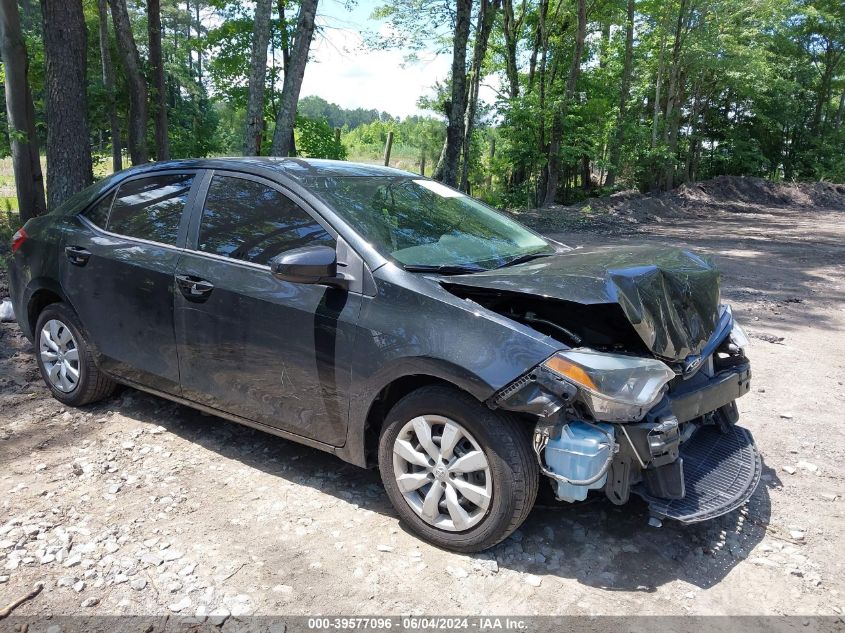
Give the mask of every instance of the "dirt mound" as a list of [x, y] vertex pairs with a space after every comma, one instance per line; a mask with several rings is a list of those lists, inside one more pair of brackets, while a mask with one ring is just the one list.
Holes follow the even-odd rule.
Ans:
[[722, 213], [731, 214], [743, 213], [753, 215], [769, 209], [782, 209], [821, 208], [845, 210], [845, 185], [824, 182], [810, 183], [778, 183], [752, 177], [719, 176], [710, 180], [685, 184], [671, 191], [657, 194], [645, 194], [635, 191], [622, 191], [606, 197], [589, 199], [572, 206], [555, 205], [547, 208], [526, 210], [516, 214], [520, 220], [541, 231], [564, 230], [598, 230], [611, 233], [631, 230], [633, 225], [665, 222], [683, 218], [706, 217]]
[[777, 183], [758, 178], [746, 177], [720, 176], [707, 181], [685, 184], [665, 195], [676, 199], [680, 202], [715, 203], [740, 203], [770, 206], [819, 206], [841, 208], [845, 209], [845, 186], [826, 182], [808, 183]]

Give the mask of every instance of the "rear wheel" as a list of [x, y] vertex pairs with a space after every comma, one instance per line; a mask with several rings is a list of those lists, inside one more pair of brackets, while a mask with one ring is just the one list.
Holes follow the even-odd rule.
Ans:
[[37, 361], [44, 380], [54, 397], [65, 404], [73, 406], [80, 406], [103, 399], [114, 391], [115, 383], [99, 371], [94, 362], [88, 345], [82, 334], [81, 326], [75, 313], [65, 303], [55, 303], [47, 306], [38, 317], [35, 332], [37, 352]]
[[490, 410], [467, 394], [446, 386], [431, 386], [412, 392], [393, 407], [385, 421], [379, 444], [379, 463], [382, 479], [391, 501], [402, 519], [420, 537], [443, 548], [463, 552], [479, 551], [493, 546], [505, 538], [521, 525], [533, 506], [538, 486], [538, 467], [531, 454], [530, 441], [524, 425], [511, 416]]

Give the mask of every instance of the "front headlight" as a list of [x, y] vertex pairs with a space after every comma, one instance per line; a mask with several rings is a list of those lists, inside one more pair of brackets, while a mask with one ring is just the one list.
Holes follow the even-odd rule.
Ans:
[[669, 367], [660, 361], [653, 359], [605, 353], [583, 348], [557, 352], [543, 364], [546, 368], [578, 387], [583, 400], [597, 420], [610, 421], [640, 421], [652, 406], [662, 397], [664, 387], [676, 375]]
[[739, 351], [744, 353], [746, 349], [750, 346], [750, 341], [744, 330], [735, 319], [734, 321], [730, 335], [730, 344], [736, 348]]

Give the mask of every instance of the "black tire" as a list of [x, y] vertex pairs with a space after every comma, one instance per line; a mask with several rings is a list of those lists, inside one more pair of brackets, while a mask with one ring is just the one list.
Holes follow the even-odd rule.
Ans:
[[[525, 423], [504, 412], [492, 411], [471, 396], [454, 388], [436, 385], [421, 388], [406, 396], [393, 407], [385, 419], [379, 442], [379, 468], [386, 491], [401, 520], [419, 537], [439, 547], [453, 551], [467, 553], [485, 550], [504, 540], [523, 523], [532, 509], [538, 490], [539, 468], [532, 452], [530, 430]], [[425, 520], [411, 507], [397, 484], [394, 472], [393, 453], [394, 443], [402, 429], [410, 420], [423, 415], [442, 416], [456, 422], [472, 435], [487, 459], [492, 477], [492, 496], [485, 514], [479, 523], [464, 531], [450, 531], [436, 527]]]
[[[116, 383], [101, 372], [95, 364], [80, 322], [74, 311], [66, 303], [53, 303], [45, 307], [38, 317], [34, 334], [34, 343], [37, 362], [45, 383], [55, 398], [64, 404], [76, 407], [102, 400], [114, 392]], [[78, 350], [79, 379], [71, 391], [64, 392], [54, 386], [50, 379], [40, 352], [41, 331], [49, 320], [57, 320], [70, 330]]]

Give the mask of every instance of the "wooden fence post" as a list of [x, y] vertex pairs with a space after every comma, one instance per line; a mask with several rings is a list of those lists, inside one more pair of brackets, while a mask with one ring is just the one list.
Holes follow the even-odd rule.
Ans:
[[421, 176], [425, 176], [425, 172], [426, 160], [425, 154], [422, 154], [420, 160], [420, 174]]
[[489, 160], [487, 182], [487, 188], [489, 191], [492, 187], [493, 161], [495, 154], [495, 138], [491, 138], [490, 141]]
[[390, 155], [391, 153], [394, 136], [394, 132], [389, 130], [386, 142], [384, 156], [384, 166], [389, 166]]

